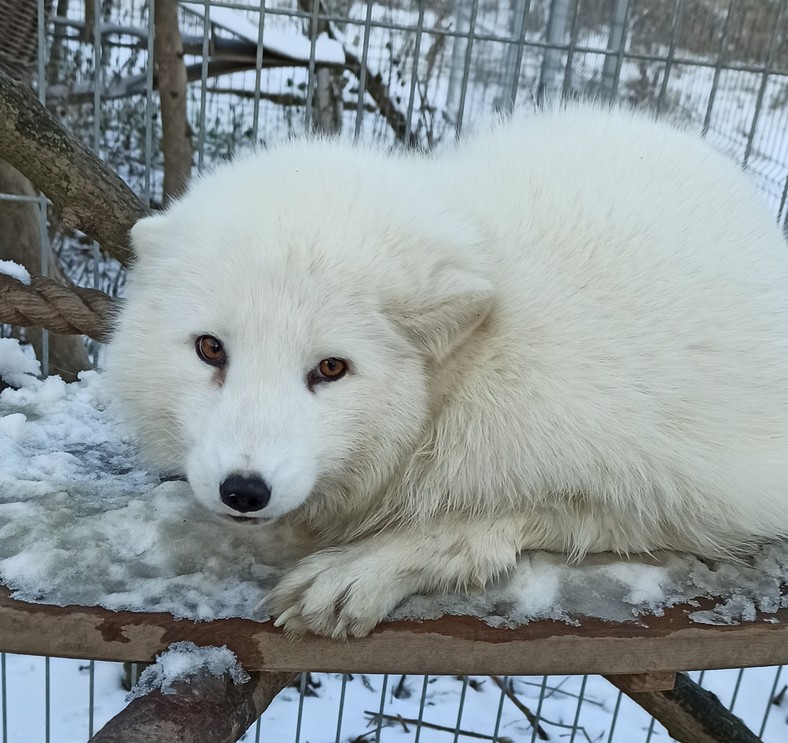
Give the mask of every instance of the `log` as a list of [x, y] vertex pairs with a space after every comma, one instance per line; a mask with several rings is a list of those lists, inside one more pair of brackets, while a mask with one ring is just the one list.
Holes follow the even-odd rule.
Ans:
[[89, 743], [235, 743], [265, 710], [280, 691], [290, 683], [294, 675], [290, 673], [253, 673], [248, 683], [236, 684], [228, 674], [214, 676], [204, 669], [187, 680], [173, 682], [174, 694], [162, 694], [158, 689], [135, 699], [90, 739]]
[[9, 162], [24, 175], [55, 204], [65, 225], [83, 232], [95, 239], [108, 253], [125, 265], [133, 259], [127, 236], [131, 226], [148, 211], [120, 177], [65, 130], [46, 108], [40, 104], [32, 90], [0, 71], [0, 158]]
[[678, 673], [673, 690], [644, 692], [632, 692], [626, 683], [618, 684], [615, 676], [607, 677], [610, 681], [657, 719], [668, 731], [672, 738], [683, 743], [760, 743], [760, 739], [735, 715], [726, 708], [714, 694], [704, 689], [694, 682], [685, 673]]

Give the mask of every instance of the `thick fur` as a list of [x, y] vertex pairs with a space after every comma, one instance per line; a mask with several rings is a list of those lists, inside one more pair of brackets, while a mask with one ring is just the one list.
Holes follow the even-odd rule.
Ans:
[[[186, 473], [198, 500], [218, 514], [233, 513], [219, 501], [218, 484], [233, 471], [260, 474], [273, 494], [257, 528], [303, 533], [305, 556], [275, 588], [266, 604], [287, 629], [339, 636], [367, 634], [401, 599], [414, 592], [482, 585], [511, 569], [522, 550], [645, 552], [670, 548], [712, 557], [733, 555], [759, 541], [788, 536], [788, 252], [782, 236], [744, 173], [696, 137], [633, 113], [577, 107], [503, 123], [438, 157], [394, 155], [327, 141], [298, 141], [219, 169], [161, 216], [142, 220], [131, 233], [138, 258], [107, 360], [109, 377], [145, 449], [160, 467]], [[221, 338], [230, 357], [224, 377], [197, 358], [193, 340], [204, 332]], [[308, 390], [306, 373], [327, 356], [349, 360], [351, 374]]]

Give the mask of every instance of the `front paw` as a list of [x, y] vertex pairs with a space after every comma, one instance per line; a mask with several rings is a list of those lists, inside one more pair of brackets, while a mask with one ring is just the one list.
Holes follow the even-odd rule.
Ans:
[[348, 635], [358, 637], [367, 635], [404, 597], [402, 587], [398, 585], [390, 569], [386, 570], [375, 555], [362, 555], [351, 547], [343, 549], [323, 550], [303, 560], [281, 580], [263, 601], [265, 609], [276, 617], [275, 626], [283, 626], [287, 634], [304, 634], [308, 632], [344, 640]]

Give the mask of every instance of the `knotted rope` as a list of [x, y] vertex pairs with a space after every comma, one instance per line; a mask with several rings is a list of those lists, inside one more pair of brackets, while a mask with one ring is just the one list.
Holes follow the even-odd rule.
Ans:
[[101, 291], [86, 288], [65, 286], [45, 277], [39, 276], [33, 277], [29, 286], [14, 278], [0, 273], [0, 322], [24, 327], [39, 326], [59, 334], [83, 334], [98, 340], [107, 340], [109, 331], [109, 319], [116, 300]]

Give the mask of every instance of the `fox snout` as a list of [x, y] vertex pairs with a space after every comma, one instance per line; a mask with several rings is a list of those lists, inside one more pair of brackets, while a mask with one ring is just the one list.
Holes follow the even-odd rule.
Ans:
[[262, 510], [269, 502], [271, 495], [271, 490], [265, 481], [257, 475], [245, 475], [236, 473], [228, 476], [220, 485], [219, 490], [221, 501], [230, 508], [241, 513], [248, 513]]

